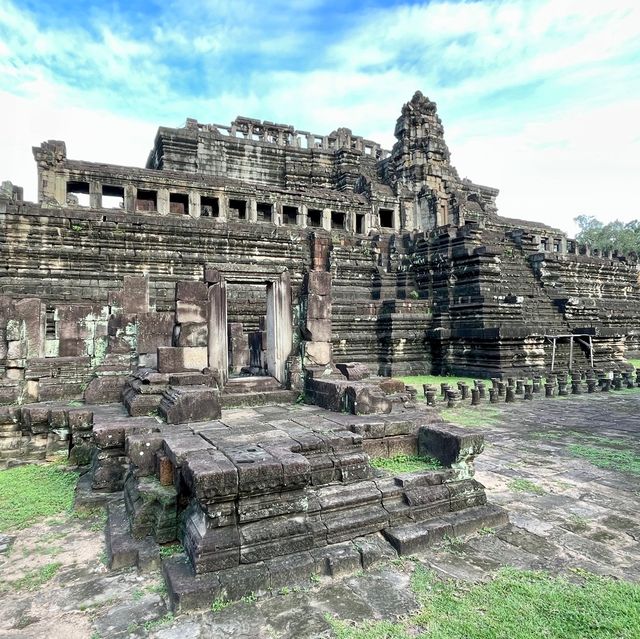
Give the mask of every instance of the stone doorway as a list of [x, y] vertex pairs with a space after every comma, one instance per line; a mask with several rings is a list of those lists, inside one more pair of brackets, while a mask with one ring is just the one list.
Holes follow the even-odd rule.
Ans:
[[[264, 287], [266, 307], [262, 330], [247, 332], [247, 347], [249, 363], [246, 372], [247, 377], [251, 375], [252, 364], [264, 374], [273, 378], [281, 385], [286, 385], [286, 361], [292, 349], [292, 319], [290, 279], [288, 271], [284, 270], [277, 274], [262, 274], [246, 269], [221, 272], [216, 269], [207, 268], [206, 279], [209, 285], [208, 300], [209, 308], [208, 319], [209, 323], [208, 358], [209, 367], [218, 370], [225, 385], [231, 376], [237, 377], [242, 371], [238, 361], [230, 361], [229, 344], [237, 350], [241, 346], [244, 335], [243, 329], [238, 327], [236, 322], [229, 322], [229, 292], [232, 288], [243, 287], [247, 290]], [[249, 342], [250, 335], [260, 332], [260, 338], [253, 336], [254, 343]], [[240, 343], [234, 344], [234, 339]]]

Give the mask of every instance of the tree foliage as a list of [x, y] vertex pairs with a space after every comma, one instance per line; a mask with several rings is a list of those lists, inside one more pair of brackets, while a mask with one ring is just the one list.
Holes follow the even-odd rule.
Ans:
[[616, 250], [623, 255], [632, 252], [640, 254], [640, 220], [636, 220], [626, 223], [616, 220], [605, 225], [593, 216], [581, 215], [574, 219], [581, 229], [575, 238], [580, 242], [601, 250], [612, 251]]

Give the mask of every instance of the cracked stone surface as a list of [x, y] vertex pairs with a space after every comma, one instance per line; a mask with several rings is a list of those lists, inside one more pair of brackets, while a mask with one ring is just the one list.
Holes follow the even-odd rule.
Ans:
[[[509, 510], [511, 524], [500, 529], [484, 531], [459, 543], [445, 543], [418, 557], [418, 561], [445, 578], [476, 581], [486, 579], [503, 565], [561, 573], [577, 568], [632, 581], [640, 580], [640, 475], [598, 467], [576, 454], [575, 446], [640, 453], [640, 392], [634, 392], [516, 403], [499, 407], [499, 414], [485, 421], [479, 412], [478, 426], [486, 435], [487, 447], [476, 463], [477, 477], [487, 488], [488, 500]], [[406, 561], [379, 565], [364, 573], [334, 579], [326, 578], [303, 589], [286, 589], [254, 601], [245, 600], [218, 610], [170, 616], [159, 573], [108, 572], [101, 560], [105, 547], [99, 514], [85, 519], [61, 516], [17, 533], [12, 547], [0, 555], [0, 588], [3, 592], [0, 619], [0, 637], [23, 638], [57, 637], [72, 638], [149, 637], [156, 639], [203, 639], [211, 636], [260, 639], [332, 637], [327, 615], [357, 621], [365, 619], [394, 619], [411, 613], [418, 607], [408, 581], [415, 562]], [[11, 582], [52, 561], [62, 564], [52, 579], [34, 590], [16, 590]]]

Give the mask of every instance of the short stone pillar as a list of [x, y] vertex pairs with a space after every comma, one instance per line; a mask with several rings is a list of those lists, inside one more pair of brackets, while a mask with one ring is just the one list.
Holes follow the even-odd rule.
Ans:
[[627, 389], [633, 389], [635, 386], [633, 379], [632, 372], [630, 371], [626, 371], [624, 372], [623, 373], [623, 382]]
[[480, 394], [478, 388], [474, 388], [472, 389], [471, 390], [471, 404], [475, 406], [480, 404]]
[[437, 391], [432, 389], [427, 389], [425, 393], [426, 402], [428, 406], [434, 406], [436, 405], [436, 401]]
[[555, 384], [554, 384], [550, 382], [546, 382], [544, 385], [545, 389], [545, 397], [549, 398], [554, 396], [555, 390]]
[[582, 390], [581, 387], [581, 381], [579, 380], [573, 379], [571, 383], [572, 389], [572, 394], [576, 395], [581, 394]]
[[512, 386], [507, 386], [505, 390], [505, 402], [507, 403], [511, 403], [515, 402], [516, 397], [515, 396], [515, 390]]
[[509, 387], [514, 388], [515, 386], [516, 381], [514, 377], [508, 377], [507, 379], [507, 383]]
[[559, 378], [558, 381], [558, 395], [561, 396], [568, 396], [567, 382], [566, 378]]
[[447, 400], [447, 408], [455, 408], [459, 406], [461, 401], [461, 396], [460, 392], [452, 389], [448, 389], [446, 394]]
[[605, 377], [600, 379], [601, 391], [604, 392], [609, 392], [611, 389], [611, 380], [607, 377]]
[[481, 399], [485, 399], [486, 397], [486, 386], [484, 382], [477, 379], [476, 383], [476, 387], [479, 393], [479, 398]]
[[587, 385], [587, 389], [588, 393], [592, 393], [596, 392], [597, 388], [597, 380], [594, 378], [588, 378], [586, 381]]
[[532, 391], [535, 395], [541, 391], [542, 378], [539, 376], [534, 376], [532, 383]]
[[441, 395], [444, 397], [448, 396], [447, 395], [447, 391], [450, 389], [450, 385], [444, 382], [440, 384], [441, 391]]
[[636, 371], [636, 383], [639, 387], [640, 385], [640, 368], [637, 368]]
[[493, 388], [489, 388], [489, 397], [490, 403], [494, 403], [494, 404], [499, 402], [499, 397], [497, 389]]
[[[498, 385], [500, 381], [500, 379], [498, 378], [491, 378], [492, 387], [497, 391], [498, 389]], [[640, 376], [640, 369], [638, 369], [638, 373]]]
[[533, 384], [530, 382], [528, 382], [524, 384], [524, 399], [527, 400], [533, 400]]
[[497, 391], [499, 397], [505, 397], [507, 385], [504, 381], [499, 381], [498, 383], [498, 387]]
[[461, 399], [464, 400], [469, 398], [469, 385], [466, 383], [462, 382], [458, 382], [458, 388], [461, 395]]
[[613, 375], [612, 385], [614, 390], [621, 390], [622, 388], [622, 378], [619, 372], [615, 371]]
[[516, 379], [516, 387], [515, 391], [517, 395], [519, 395], [523, 394], [524, 390], [524, 380], [520, 379]]

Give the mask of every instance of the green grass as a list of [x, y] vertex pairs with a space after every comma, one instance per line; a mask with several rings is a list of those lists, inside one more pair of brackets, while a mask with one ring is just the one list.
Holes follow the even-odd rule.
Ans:
[[599, 447], [577, 444], [573, 444], [568, 447], [569, 452], [573, 455], [585, 459], [594, 465], [600, 468], [620, 471], [640, 475], [640, 456], [631, 451], [625, 450], [616, 450], [604, 447]]
[[640, 368], [640, 359], [630, 359], [628, 360], [627, 360], [635, 369]]
[[488, 404], [481, 404], [477, 406], [463, 406], [456, 408], [440, 408], [439, 413], [445, 420], [453, 424], [468, 428], [481, 427], [488, 427], [496, 425], [500, 422], [502, 411]]
[[78, 477], [76, 473], [65, 471], [56, 464], [41, 465], [25, 465], [0, 471], [0, 532], [23, 529], [43, 518], [65, 512], [70, 512], [73, 506], [75, 488]]
[[527, 479], [518, 478], [520, 479], [515, 479], [509, 482], [508, 486], [512, 491], [517, 492], [526, 492], [539, 495], [544, 494], [545, 490], [533, 482]]
[[396, 622], [370, 622], [354, 625], [328, 617], [337, 639], [487, 639], [569, 639], [578, 638], [601, 639], [638, 639], [640, 624], [640, 585], [579, 572], [581, 583], [535, 571], [521, 571], [511, 568], [502, 569], [490, 582], [473, 585], [440, 581], [430, 572], [418, 565], [412, 576], [411, 585], [418, 598], [421, 608], [419, 612]]
[[184, 552], [184, 548], [181, 543], [172, 543], [160, 547], [159, 551], [161, 558], [168, 558], [180, 553]]
[[406, 455], [402, 454], [389, 458], [375, 458], [370, 461], [370, 465], [376, 468], [390, 472], [395, 474], [428, 470], [435, 470], [443, 468], [439, 461], [433, 458], [425, 456]]
[[36, 590], [49, 581], [56, 575], [62, 564], [57, 562], [53, 562], [36, 569], [28, 572], [22, 577], [10, 583], [10, 586], [17, 590]]

